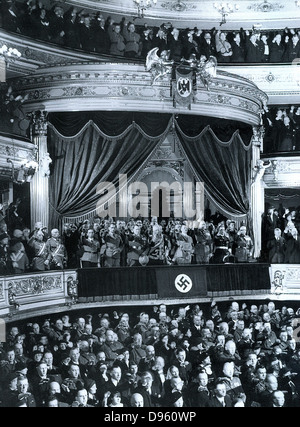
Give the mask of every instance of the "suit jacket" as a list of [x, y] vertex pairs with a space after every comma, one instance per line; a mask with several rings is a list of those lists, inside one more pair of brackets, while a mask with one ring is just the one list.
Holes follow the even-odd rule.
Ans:
[[284, 262], [284, 258], [286, 247], [286, 243], [284, 238], [280, 237], [279, 240], [278, 240], [274, 238], [267, 243], [267, 247], [269, 251], [269, 262], [271, 262], [272, 263], [275, 256], [275, 255], [279, 255], [283, 257], [282, 262]]
[[144, 399], [144, 407], [158, 407], [161, 405], [162, 395], [161, 397], [159, 386], [153, 382], [151, 390], [151, 396], [145, 388], [140, 385], [135, 389], [135, 393], [138, 393], [142, 395]]
[[79, 29], [80, 39], [81, 46], [83, 50], [90, 51], [94, 51], [95, 43], [94, 37], [94, 33], [92, 27], [87, 27], [86, 25], [82, 24], [81, 24]]
[[288, 236], [286, 239], [286, 247], [285, 258], [284, 263], [296, 264], [300, 263], [300, 239], [299, 235], [295, 240], [292, 236]]
[[247, 37], [246, 42], [246, 62], [254, 63], [258, 63], [261, 62], [261, 58], [262, 56], [261, 51], [258, 44], [255, 46]]
[[216, 51], [216, 47], [214, 45], [212, 41], [211, 44], [209, 44], [204, 40], [200, 45], [200, 55], [205, 55], [208, 60], [210, 56], [215, 56], [217, 55]]
[[[214, 407], [216, 408], [223, 407], [221, 403], [219, 401], [214, 395], [210, 400], [208, 404], [208, 407]], [[225, 398], [225, 407], [233, 407], [233, 405], [232, 401], [230, 397], [226, 395]]]
[[105, 54], [109, 54], [110, 46], [110, 39], [108, 34], [104, 29], [99, 26], [95, 28], [95, 41], [96, 39], [95, 48], [96, 52]]
[[296, 46], [294, 46], [292, 41], [291, 40], [287, 43], [286, 48], [283, 57], [284, 62], [293, 62], [293, 60], [299, 58], [300, 54], [300, 42], [297, 43]]
[[191, 407], [199, 407], [203, 408], [204, 407], [208, 407], [211, 399], [211, 395], [209, 391], [199, 390], [199, 384], [193, 384], [188, 391], [188, 395], [189, 401]]
[[68, 46], [72, 48], [79, 49], [80, 47], [80, 38], [79, 33], [80, 25], [77, 20], [77, 19], [73, 20], [71, 19], [73, 18], [69, 17], [65, 19], [65, 42], [66, 46]]

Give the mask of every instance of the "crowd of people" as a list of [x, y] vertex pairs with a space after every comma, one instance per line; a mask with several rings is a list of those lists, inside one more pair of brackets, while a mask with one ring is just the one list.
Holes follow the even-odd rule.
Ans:
[[41, 222], [36, 223], [34, 231], [24, 226], [22, 217], [18, 213], [19, 200], [11, 205], [5, 218], [0, 223], [0, 271], [2, 275], [70, 268], [104, 268], [167, 265], [181, 265], [234, 262], [248, 262], [253, 261], [253, 242], [244, 225], [237, 226], [235, 221], [228, 220], [218, 212], [211, 216], [209, 221], [200, 220], [191, 222], [172, 218], [160, 221], [155, 216], [152, 220], [132, 219], [126, 222], [118, 220], [94, 218], [93, 221], [87, 220], [80, 224], [65, 223], [61, 232], [57, 229], [48, 230]]
[[131, 21], [124, 18], [119, 22], [115, 22], [110, 16], [105, 18], [100, 12], [90, 13], [73, 7], [67, 8], [60, 3], [56, 2], [48, 10], [41, 0], [29, 0], [25, 2], [19, 2], [12, 0], [1, 0], [2, 21], [1, 25], [5, 29], [48, 42], [75, 49], [83, 49], [84, 51], [129, 58], [145, 58], [151, 49], [158, 47], [160, 52], [169, 51], [169, 59], [178, 62], [183, 58], [189, 60], [194, 54], [197, 58], [215, 56], [220, 63], [279, 63], [283, 62], [290, 63], [295, 59], [300, 57], [300, 30], [286, 28], [281, 30], [263, 31], [255, 27], [250, 31], [241, 28], [240, 31], [230, 32], [221, 31], [214, 28], [210, 30], [204, 30], [196, 28], [179, 29], [169, 23], [153, 28], [146, 24], [138, 26], [134, 24], [134, 17]]
[[162, 306], [139, 309], [131, 307], [130, 312], [122, 311], [73, 314], [73, 318], [64, 313], [52, 317], [29, 321], [24, 325], [12, 324], [8, 331], [6, 343], [0, 345], [0, 407], [105, 407], [109, 408], [138, 407], [300, 407], [300, 374], [299, 321], [299, 309], [285, 305], [278, 307], [270, 300], [259, 306], [252, 302], [217, 303], [213, 301], [202, 306]]
[[300, 151], [300, 106], [293, 106], [285, 108], [267, 108], [264, 117], [265, 136], [264, 141], [264, 153]]
[[263, 245], [262, 252], [265, 253], [268, 260], [271, 264], [278, 264], [282, 263], [291, 264], [296, 264], [300, 263], [300, 208], [284, 208], [281, 204], [280, 208], [275, 208], [275, 206], [269, 206], [267, 212], [263, 217], [262, 231], [263, 237]]
[[5, 217], [0, 212], [0, 274], [3, 275], [52, 270], [86, 268], [106, 268], [175, 265], [210, 264], [261, 262], [296, 264], [300, 263], [300, 209], [270, 207], [262, 219], [262, 252], [260, 258], [254, 258], [254, 246], [252, 237], [243, 223], [238, 226], [236, 222], [228, 219], [218, 211], [204, 220], [188, 221], [173, 218], [159, 220], [155, 216], [151, 220], [138, 218], [127, 221], [116, 220], [112, 218], [87, 220], [80, 224], [66, 223], [61, 231], [55, 228], [49, 232], [47, 227], [40, 222], [36, 222], [34, 230], [28, 229], [18, 211], [20, 199], [10, 205]]

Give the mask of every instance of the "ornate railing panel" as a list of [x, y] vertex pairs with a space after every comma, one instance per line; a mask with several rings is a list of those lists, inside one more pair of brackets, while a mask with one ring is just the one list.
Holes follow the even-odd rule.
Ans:
[[270, 269], [271, 284], [272, 288], [271, 290], [272, 294], [285, 297], [291, 294], [296, 295], [294, 294], [300, 295], [300, 265], [282, 264], [278, 264], [276, 265], [272, 265]]
[[300, 178], [300, 157], [298, 156], [282, 157], [284, 156], [273, 157], [264, 157], [264, 162], [271, 161], [271, 166], [266, 171], [264, 175], [264, 182], [266, 188], [299, 188]]
[[23, 105], [24, 109], [28, 111], [43, 109], [49, 112], [78, 110], [78, 105], [82, 111], [94, 110], [137, 111], [171, 113], [179, 113], [201, 115], [238, 120], [255, 126], [260, 123], [260, 115], [263, 104], [267, 102], [267, 96], [253, 83], [240, 76], [219, 70], [217, 76], [211, 83], [208, 91], [202, 83], [198, 82], [196, 95], [190, 111], [188, 108], [178, 106], [174, 109], [173, 100], [170, 91], [170, 77], [166, 76], [151, 84], [151, 75], [145, 70], [145, 66], [132, 64], [88, 63], [77, 65], [70, 65], [41, 69], [34, 74], [27, 77], [19, 78], [14, 85], [15, 92], [21, 91], [29, 98]]

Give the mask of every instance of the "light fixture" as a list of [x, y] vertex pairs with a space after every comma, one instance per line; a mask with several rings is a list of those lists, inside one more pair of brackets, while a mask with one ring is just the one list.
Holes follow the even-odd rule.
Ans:
[[145, 11], [153, 6], [156, 6], [157, 2], [157, 0], [133, 0], [138, 10], [138, 17], [140, 18], [144, 18], [145, 14]]
[[9, 157], [6, 162], [9, 163], [13, 166], [12, 167], [11, 178], [14, 183], [18, 184], [22, 184], [26, 183], [31, 182], [32, 179], [39, 166], [36, 160], [35, 159], [25, 160], [25, 158], [17, 172], [14, 163]]
[[4, 44], [0, 49], [0, 83], [5, 83], [6, 81], [6, 69], [9, 68], [10, 63], [14, 62], [22, 56], [20, 52], [15, 48], [9, 47], [8, 46]]
[[222, 15], [222, 19], [220, 23], [220, 27], [221, 26], [224, 24], [226, 24], [226, 17], [230, 14], [240, 9], [238, 4], [224, 3], [214, 3], [214, 8]]
[[7, 64], [11, 62], [13, 62], [17, 59], [19, 59], [22, 55], [16, 48], [8, 47], [8, 46], [4, 44], [0, 49], [0, 58], [4, 59]]

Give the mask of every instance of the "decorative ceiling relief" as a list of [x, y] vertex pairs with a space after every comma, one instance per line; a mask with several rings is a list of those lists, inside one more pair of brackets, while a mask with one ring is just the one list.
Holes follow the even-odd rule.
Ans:
[[171, 2], [172, 1], [162, 3], [161, 6], [162, 7], [169, 10], [177, 12], [183, 12], [185, 11], [197, 9], [197, 5], [195, 4], [188, 4], [178, 0], [179, 1]]
[[248, 6], [248, 9], [253, 10], [257, 12], [266, 12], [264, 13], [271, 12], [275, 12], [279, 11], [285, 7], [283, 4], [279, 3], [271, 3], [267, 0], [263, 1], [265, 2], [260, 3], [256, 3], [250, 6]]

